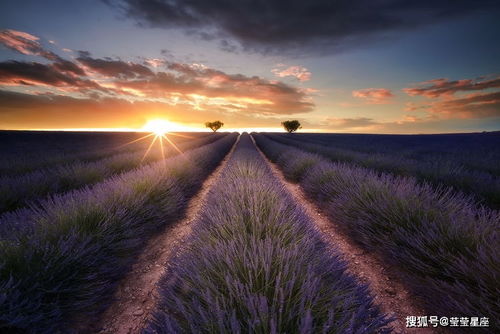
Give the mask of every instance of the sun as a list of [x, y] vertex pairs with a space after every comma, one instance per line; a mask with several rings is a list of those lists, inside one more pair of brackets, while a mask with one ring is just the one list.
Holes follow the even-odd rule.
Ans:
[[166, 134], [175, 130], [176, 126], [175, 124], [167, 120], [163, 119], [153, 119], [155, 120], [150, 120], [144, 125], [143, 130], [154, 133], [157, 136], [163, 136]]
[[139, 138], [126, 143], [120, 146], [121, 147], [150, 138], [152, 139], [141, 161], [142, 162], [153, 148], [154, 144], [158, 143], [162, 158], [163, 163], [166, 157], [165, 150], [169, 148], [164, 146], [168, 144], [169, 146], [180, 154], [184, 154], [181, 150], [169, 136], [189, 138], [193, 138], [194, 137], [181, 133], [177, 133], [174, 131], [182, 131], [182, 126], [164, 119], [151, 119], [140, 130], [149, 133]]

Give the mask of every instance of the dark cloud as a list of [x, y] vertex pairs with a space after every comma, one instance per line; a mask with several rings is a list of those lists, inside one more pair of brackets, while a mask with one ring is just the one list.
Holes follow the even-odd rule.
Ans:
[[122, 105], [131, 104], [128, 100], [117, 98], [106, 98], [95, 96], [92, 98], [77, 98], [69, 96], [56, 94], [29, 94], [4, 90], [0, 90], [0, 104], [1, 106], [0, 110], [7, 110], [11, 108], [27, 109], [51, 107], [53, 108], [60, 107], [75, 107], [79, 106], [85, 108], [101, 104], [105, 105], [108, 102], [113, 101], [115, 105], [120, 102]]
[[77, 60], [83, 65], [93, 71], [105, 76], [121, 78], [131, 78], [152, 76], [155, 74], [147, 67], [140, 64], [107, 58], [104, 59], [92, 58], [89, 52], [80, 51]]
[[71, 62], [63, 63], [58, 62], [51, 64], [43, 64], [36, 62], [10, 61], [0, 62], [0, 84], [9, 85], [45, 85], [57, 87], [63, 87], [71, 89], [78, 90], [83, 88], [88, 89], [98, 89], [102, 90], [103, 88], [93, 81], [75, 76], [73, 71], [79, 71], [72, 67]]
[[55, 86], [72, 85], [76, 85], [78, 80], [73, 77], [66, 75], [53, 66], [34, 62], [10, 61], [6, 61], [4, 62], [0, 62], [0, 83], [40, 84], [43, 84]]
[[467, 79], [451, 81], [443, 78], [426, 81], [418, 84], [418, 87], [408, 88], [404, 88], [403, 91], [412, 96], [420, 95], [432, 98], [449, 95], [449, 96], [461, 91], [470, 91], [483, 90], [491, 88], [500, 88], [500, 76], [497, 76], [491, 79], [484, 80], [484, 78], [472, 79]]
[[238, 52], [238, 46], [226, 39], [221, 39], [219, 42], [219, 46], [221, 50], [231, 53], [233, 53], [237, 54]]
[[84, 58], [90, 58], [92, 56], [90, 52], [88, 51], [82, 50], [80, 50], [78, 51], [79, 57]]
[[53, 63], [53, 67], [60, 71], [79, 76], [82, 76], [87, 75], [86, 74], [83, 69], [74, 63], [70, 61], [62, 59], [59, 59], [59, 60]]
[[[105, 2], [120, 10], [143, 26], [171, 28], [179, 28], [208, 40], [216, 38], [223, 40], [229, 37], [239, 41], [244, 49], [267, 53], [283, 52], [292, 50], [298, 52], [336, 50], [360, 44], [386, 34], [420, 26], [467, 14], [480, 9], [499, 8], [499, 2], [491, 0], [420, 0], [313, 0], [309, 1], [299, 0], [221, 0], [214, 1], [198, 0], [106, 0]], [[234, 52], [234, 46], [228, 49]], [[229, 47], [223, 43], [223, 48]]]

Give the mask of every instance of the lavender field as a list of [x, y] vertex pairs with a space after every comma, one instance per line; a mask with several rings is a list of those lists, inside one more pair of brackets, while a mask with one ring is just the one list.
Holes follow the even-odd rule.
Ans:
[[[433, 135], [371, 135], [246, 133], [167, 133], [168, 143], [140, 133], [73, 133], [0, 131], [0, 333], [419, 333], [498, 333], [500, 329], [500, 239], [500, 133]], [[412, 329], [412, 316], [430, 323], [426, 329]], [[447, 326], [433, 326], [433, 318], [449, 320]]]

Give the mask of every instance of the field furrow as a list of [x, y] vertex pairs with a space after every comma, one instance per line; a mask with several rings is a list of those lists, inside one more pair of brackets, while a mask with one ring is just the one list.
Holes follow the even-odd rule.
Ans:
[[266, 134], [267, 137], [282, 144], [290, 145], [296, 148], [320, 155], [335, 162], [344, 162], [386, 173], [391, 173], [395, 175], [415, 177], [421, 183], [432, 183], [437, 189], [443, 186], [452, 187], [458, 191], [467, 193], [491, 208], [500, 209], [500, 178], [498, 172], [498, 166], [500, 166], [500, 157], [493, 152], [489, 152], [480, 146], [481, 152], [475, 152], [470, 146], [466, 152], [449, 152], [442, 148], [438, 152], [429, 151], [412, 154], [409, 148], [392, 149], [388, 143], [383, 147], [358, 146], [358, 150], [354, 150], [351, 146], [344, 142], [347, 138], [338, 143], [338, 137], [330, 137], [329, 142], [325, 141], [316, 142], [307, 140], [315, 135], [288, 136], [277, 134]]
[[[69, 164], [65, 164], [47, 169], [39, 170], [19, 176], [10, 176], [0, 177], [0, 213], [11, 211], [35, 202], [49, 195], [54, 195], [94, 184], [114, 175], [128, 171], [153, 162], [179, 154], [177, 150], [169, 146], [163, 152], [158, 149], [150, 150], [146, 156], [144, 149], [133, 152], [115, 154], [93, 162], [83, 162], [79, 161]], [[182, 142], [177, 146], [183, 151], [206, 145], [220, 138], [220, 134]], [[4, 218], [0, 217], [0, 221]]]
[[386, 315], [392, 316], [393, 320], [390, 324], [395, 333], [416, 332], [424, 334], [429, 333], [438, 333], [438, 331], [428, 328], [411, 329], [405, 327], [405, 317], [411, 314], [424, 314], [421, 301], [413, 296], [402, 280], [401, 274], [376, 254], [365, 250], [357, 244], [348, 236], [344, 227], [329, 219], [322, 209], [310, 200], [302, 189], [299, 184], [288, 181], [275, 163], [271, 162], [259, 148], [263, 157], [269, 165], [275, 177], [279, 179], [293, 199], [302, 207], [321, 233], [322, 239], [338, 252], [339, 256], [344, 260], [347, 266], [347, 271], [353, 275], [361, 283], [368, 284], [370, 292], [373, 296], [376, 303]]
[[[282, 169], [288, 179], [299, 184], [309, 198], [320, 206], [330, 219], [343, 226], [351, 238], [368, 251], [373, 251], [382, 256], [389, 265], [396, 265], [404, 274], [405, 284], [411, 289], [413, 294], [421, 298], [428, 314], [455, 316], [470, 315], [499, 319], [498, 306], [500, 268], [498, 260], [498, 233], [500, 225], [500, 212], [480, 207], [471, 199], [447, 189], [436, 190], [428, 185], [418, 183], [413, 179], [380, 174], [367, 169], [346, 164], [330, 162], [319, 156], [278, 143], [258, 134], [255, 139], [263, 152]], [[493, 333], [499, 324], [491, 324]]]
[[79, 333], [94, 333], [98, 332], [103, 334], [126, 333], [131, 334], [140, 333], [150, 316], [151, 312], [155, 309], [158, 298], [158, 283], [164, 271], [165, 267], [176, 254], [183, 251], [186, 239], [191, 232], [193, 223], [199, 214], [205, 203], [207, 195], [219, 177], [236, 146], [237, 142], [215, 170], [203, 183], [198, 193], [188, 203], [184, 217], [179, 221], [168, 226], [160, 233], [149, 240], [138, 256], [131, 270], [120, 282], [113, 297], [113, 302], [101, 316], [98, 322], [94, 320], [77, 328]]
[[34, 333], [47, 333], [66, 332], [79, 317], [91, 317], [103, 311], [111, 302], [111, 296], [119, 281], [130, 268], [138, 251], [144, 246], [146, 240], [161, 228], [182, 219], [189, 199], [197, 192], [203, 182], [222, 160], [235, 141], [237, 135], [231, 134], [215, 142], [166, 160], [115, 177], [89, 188], [54, 197], [35, 208], [25, 211], [10, 223], [11, 233], [0, 240], [0, 327], [4, 331], [28, 331]]
[[[148, 134], [141, 133], [94, 133], [91, 137], [84, 133], [36, 132], [12, 132], [0, 131], [0, 151], [2, 155], [0, 162], [0, 176], [17, 176], [38, 170], [79, 162], [91, 162], [121, 153], [134, 152], [147, 149], [150, 140], [138, 140]], [[177, 144], [190, 139], [197, 139], [207, 135], [206, 133], [193, 133], [185, 134], [179, 133], [174, 136]]]
[[319, 233], [309, 218], [275, 177], [247, 134], [242, 134], [238, 145], [218, 181], [209, 193], [207, 202], [195, 224], [185, 249], [171, 261], [161, 282], [160, 294], [161, 298], [153, 317], [145, 333], [362, 333], [386, 332], [387, 320], [374, 304], [365, 286], [346, 273], [345, 264], [334, 250], [321, 240]]

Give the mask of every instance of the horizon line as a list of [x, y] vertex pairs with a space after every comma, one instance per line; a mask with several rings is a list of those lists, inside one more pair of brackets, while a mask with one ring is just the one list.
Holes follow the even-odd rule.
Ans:
[[[132, 132], [143, 133], [152, 132], [147, 130], [134, 128], [54, 128], [39, 128], [29, 129], [24, 128], [20, 129], [0, 129], [0, 131], [38, 132]], [[500, 129], [487, 131], [486, 130], [457, 132], [440, 132], [418, 133], [386, 133], [364, 132], [345, 132], [322, 129], [310, 129], [306, 130], [303, 130], [297, 133], [315, 133], [350, 134], [383, 135], [422, 135], [445, 134], [472, 134], [500, 132]], [[286, 133], [286, 131], [282, 128], [255, 127], [257, 128], [230, 128], [217, 130], [217, 132], [236, 132], [241, 133], [248, 132], [246, 133], [259, 132], [275, 132]], [[201, 127], [199, 128], [192, 128], [175, 131], [168, 131], [172, 133], [195, 132], [213, 132]]]

